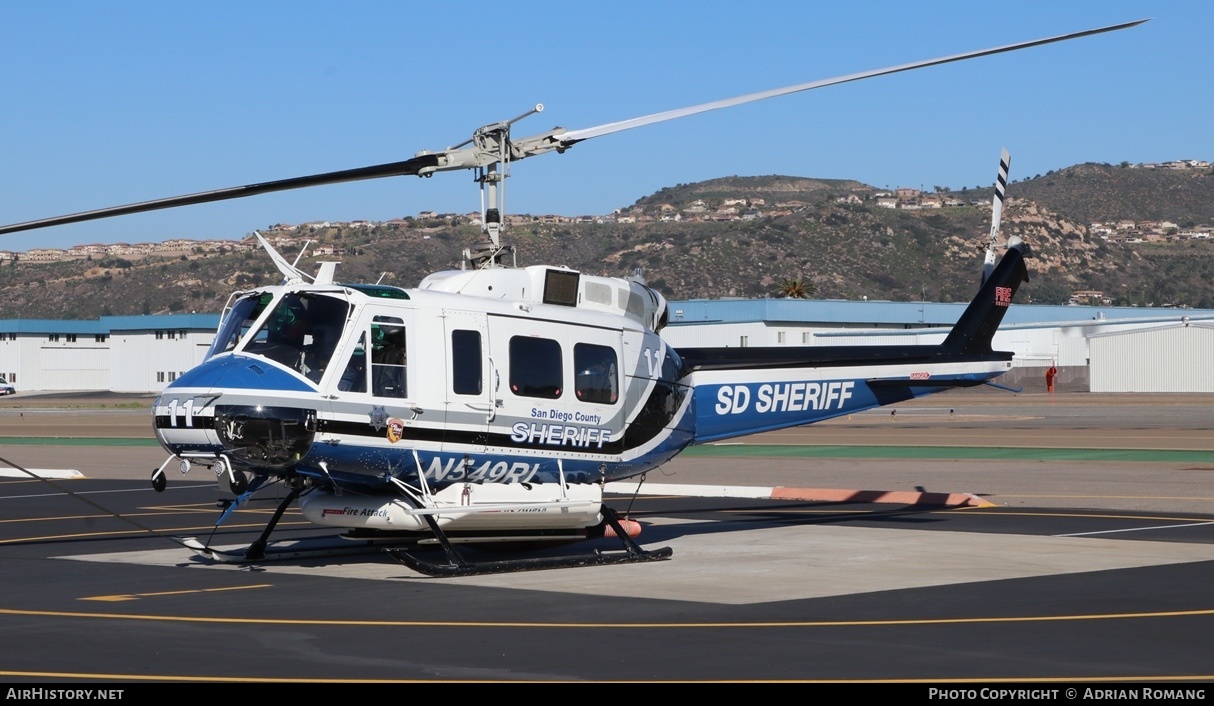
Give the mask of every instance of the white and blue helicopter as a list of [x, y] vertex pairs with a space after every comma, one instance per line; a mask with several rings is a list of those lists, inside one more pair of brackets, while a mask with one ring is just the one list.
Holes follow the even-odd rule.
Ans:
[[[164, 490], [167, 467], [208, 467], [238, 495], [221, 519], [273, 482], [289, 488], [260, 538], [242, 552], [224, 553], [194, 541], [190, 546], [206, 556], [249, 562], [265, 561], [269, 536], [287, 508], [297, 501], [305, 519], [369, 542], [394, 541], [393, 556], [425, 574], [453, 575], [668, 558], [670, 549], [644, 550], [632, 540], [640, 526], [621, 519], [602, 501], [606, 482], [642, 477], [691, 445], [812, 423], [959, 387], [987, 384], [1011, 368], [1012, 353], [991, 350], [991, 339], [1027, 273], [1028, 246], [1012, 238], [996, 267], [995, 252], [1007, 157], [1001, 165], [987, 261], [978, 293], [941, 345], [672, 349], [660, 335], [668, 316], [666, 299], [638, 278], [593, 276], [559, 266], [513, 266], [513, 248], [501, 244], [503, 189], [507, 164], [615, 132], [745, 103], [857, 80], [1042, 45], [1131, 27], [1138, 21], [791, 86], [579, 130], [559, 128], [518, 140], [511, 137], [511, 125], [543, 108], [478, 129], [466, 143], [398, 162], [151, 201], [1, 227], [0, 234], [166, 208], [365, 179], [472, 169], [481, 187], [485, 244], [464, 253], [463, 268], [429, 274], [414, 288], [340, 282], [331, 261], [309, 276], [261, 241], [283, 276], [282, 282], [232, 294], [205, 360], [168, 385], [154, 403], [154, 430], [170, 458], [150, 477], [154, 488]], [[580, 556], [477, 562], [462, 557], [455, 544], [577, 541], [603, 535], [619, 537], [625, 550]], [[445, 549], [446, 562], [428, 562], [408, 546], [428, 543]]]

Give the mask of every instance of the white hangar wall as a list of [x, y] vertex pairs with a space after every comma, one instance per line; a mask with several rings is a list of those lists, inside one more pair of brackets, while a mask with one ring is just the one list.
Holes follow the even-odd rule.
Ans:
[[113, 330], [110, 339], [110, 357], [111, 375], [108, 389], [117, 392], [158, 392], [181, 375], [201, 362], [214, 337], [214, 332], [204, 333], [178, 330], [150, 331]]
[[92, 321], [70, 320], [17, 319], [0, 320], [0, 371], [20, 392], [49, 391], [109, 391], [142, 393], [159, 392], [170, 382], [201, 362], [214, 337], [219, 319], [219, 314], [170, 314], [158, 315], [102, 317]]
[[46, 390], [107, 390], [110, 375], [108, 346], [103, 342], [87, 342], [67, 343], [42, 341], [37, 356], [38, 364], [31, 379], [27, 378], [22, 387]]
[[97, 322], [79, 321], [62, 322], [47, 320], [29, 319], [0, 322], [0, 373], [20, 391], [27, 390], [50, 390], [107, 389], [109, 380], [108, 344]]
[[81, 335], [69, 343], [65, 334], [59, 341], [51, 341], [47, 335], [19, 335], [17, 339], [0, 341], [0, 373], [19, 390], [55, 390], [108, 389], [109, 375], [108, 346], [103, 342], [95, 342], [91, 335], [86, 342]]
[[1173, 326], [1095, 335], [1090, 338], [1091, 361], [1090, 370], [1090, 388], [1092, 392], [1214, 392], [1214, 327], [1207, 325], [1180, 324]]

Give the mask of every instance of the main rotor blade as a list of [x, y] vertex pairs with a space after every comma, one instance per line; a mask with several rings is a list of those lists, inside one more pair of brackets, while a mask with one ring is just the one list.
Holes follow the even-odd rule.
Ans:
[[423, 155], [403, 161], [301, 177], [259, 183], [100, 209], [4, 226], [0, 226], [0, 235], [16, 232], [169, 208], [247, 197], [268, 193], [317, 186], [394, 176], [417, 175], [422, 168], [437, 166], [438, 155]]
[[1144, 23], [1149, 19], [1135, 21], [1063, 35], [1018, 43], [852, 74], [754, 93], [616, 122], [579, 130], [569, 131], [556, 136], [562, 144], [567, 145], [600, 136], [719, 109], [828, 86], [937, 65], [1023, 49], [1132, 27]]
[[[415, 175], [482, 166], [484, 156], [475, 148], [451, 149], [435, 154], [426, 154], [402, 161], [197, 193], [37, 220], [0, 227], [0, 235], [17, 232], [182, 206], [214, 202], [294, 189], [394, 176]], [[852, 81], [1006, 52], [1133, 27], [1149, 20], [1142, 20], [917, 62], [760, 92], [575, 131], [555, 131], [515, 141], [515, 147], [522, 147], [515, 160], [554, 150], [560, 151], [580, 141], [625, 130], [718, 109]]]

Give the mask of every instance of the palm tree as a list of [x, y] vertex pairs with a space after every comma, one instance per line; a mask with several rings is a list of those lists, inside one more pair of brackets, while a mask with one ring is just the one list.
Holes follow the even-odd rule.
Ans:
[[777, 287], [776, 292], [777, 297], [786, 298], [807, 299], [816, 292], [816, 287], [812, 281], [806, 281], [801, 278], [787, 278]]

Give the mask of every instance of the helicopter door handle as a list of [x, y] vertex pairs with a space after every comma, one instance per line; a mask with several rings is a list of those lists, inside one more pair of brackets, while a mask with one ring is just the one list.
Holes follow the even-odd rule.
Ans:
[[487, 417], [487, 422], [493, 422], [496, 417], [496, 412], [501, 403], [497, 398], [497, 393], [500, 382], [500, 378], [492, 357], [488, 357], [490, 369], [493, 376], [493, 383], [490, 387], [490, 406]]

